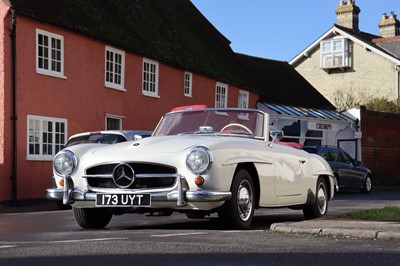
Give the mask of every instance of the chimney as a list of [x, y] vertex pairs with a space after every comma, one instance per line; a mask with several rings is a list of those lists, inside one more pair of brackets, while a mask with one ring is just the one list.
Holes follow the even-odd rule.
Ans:
[[397, 17], [394, 13], [393, 11], [388, 17], [386, 13], [384, 13], [381, 20], [378, 25], [380, 32], [381, 37], [386, 38], [394, 37], [400, 35], [400, 23]]
[[340, 25], [347, 28], [351, 29], [355, 31], [359, 31], [359, 20], [358, 16], [360, 12], [361, 11], [359, 7], [355, 5], [355, 0], [349, 0], [346, 2], [341, 0], [339, 6], [335, 9], [336, 15], [336, 24]]

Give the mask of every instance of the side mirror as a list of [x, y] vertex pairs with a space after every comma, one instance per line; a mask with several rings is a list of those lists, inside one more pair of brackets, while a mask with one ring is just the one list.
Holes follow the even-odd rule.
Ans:
[[268, 146], [271, 147], [272, 147], [272, 142], [273, 144], [276, 139], [278, 139], [279, 140], [283, 138], [284, 134], [285, 133], [281, 130], [271, 130], [270, 135], [270, 136], [272, 139], [272, 140]]
[[270, 136], [272, 139], [272, 141], [275, 141], [276, 139], [281, 140], [284, 136], [284, 132], [281, 130], [273, 130], [270, 132]]

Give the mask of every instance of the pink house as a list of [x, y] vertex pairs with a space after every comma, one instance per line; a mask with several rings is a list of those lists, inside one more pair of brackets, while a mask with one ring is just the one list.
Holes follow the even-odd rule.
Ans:
[[[229, 41], [216, 30], [188, 0], [175, 0], [170, 2], [167, 8], [158, 0], [132, 1], [127, 5], [124, 0], [102, 1], [0, 0], [0, 108], [0, 202], [5, 201], [44, 197], [44, 190], [51, 185], [52, 158], [62, 148], [69, 136], [79, 132], [104, 129], [134, 129], [153, 130], [161, 115], [177, 106], [196, 104], [223, 107], [255, 107], [257, 102], [267, 94], [254, 86], [254, 80], [247, 74], [245, 65], [229, 47]], [[309, 91], [314, 90], [308, 83], [304, 86]], [[324, 98], [321, 103], [330, 106]], [[271, 87], [265, 83], [265, 90]]]

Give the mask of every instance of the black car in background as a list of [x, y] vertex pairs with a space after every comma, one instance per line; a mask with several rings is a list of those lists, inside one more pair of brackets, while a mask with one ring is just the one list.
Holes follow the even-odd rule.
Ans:
[[351, 188], [352, 189], [360, 189], [362, 192], [367, 193], [371, 192], [372, 188], [372, 174], [370, 170], [359, 162], [355, 161], [351, 156], [342, 149], [338, 147], [326, 146], [304, 146], [303, 149], [308, 152], [317, 154], [324, 158], [330, 165], [335, 176], [335, 183], [338, 185], [339, 189]]

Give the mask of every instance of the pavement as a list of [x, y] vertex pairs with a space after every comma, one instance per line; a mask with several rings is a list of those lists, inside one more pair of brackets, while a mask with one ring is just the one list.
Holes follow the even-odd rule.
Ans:
[[[327, 236], [341, 238], [355, 238], [381, 240], [391, 240], [400, 241], [400, 223], [390, 222], [375, 222], [355, 220], [333, 217], [328, 216], [312, 220], [307, 220], [292, 222], [283, 222], [271, 224], [269, 231], [277, 233], [304, 234], [319, 236]], [[55, 202], [44, 199], [37, 199], [33, 200], [23, 200], [19, 201], [15, 204], [9, 203], [0, 203], [0, 214], [28, 212], [51, 211], [60, 211]]]
[[318, 219], [284, 223], [275, 223], [270, 226], [270, 231], [281, 233], [302, 234], [309, 234], [319, 236], [328, 236], [342, 238], [355, 238], [381, 240], [393, 240], [400, 241], [400, 223], [390, 222], [382, 222], [353, 220], [330, 217], [324, 217]]

